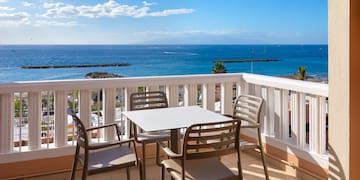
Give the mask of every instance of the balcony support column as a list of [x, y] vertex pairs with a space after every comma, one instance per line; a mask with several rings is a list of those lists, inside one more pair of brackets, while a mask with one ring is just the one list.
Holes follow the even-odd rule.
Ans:
[[13, 93], [8, 93], [6, 94], [0, 94], [0, 111], [1, 109], [0, 118], [0, 125], [1, 129], [0, 134], [0, 153], [7, 153], [12, 151], [13, 149], [13, 111], [14, 113]]

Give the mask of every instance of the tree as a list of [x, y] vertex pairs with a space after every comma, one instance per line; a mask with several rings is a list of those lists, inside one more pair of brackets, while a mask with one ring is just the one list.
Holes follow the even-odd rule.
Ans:
[[296, 74], [296, 78], [300, 80], [305, 80], [306, 78], [306, 68], [304, 66], [300, 66], [298, 69], [297, 73]]
[[216, 62], [212, 70], [213, 75], [214, 74], [223, 73], [227, 73], [227, 70], [223, 64], [224, 63], [218, 62]]

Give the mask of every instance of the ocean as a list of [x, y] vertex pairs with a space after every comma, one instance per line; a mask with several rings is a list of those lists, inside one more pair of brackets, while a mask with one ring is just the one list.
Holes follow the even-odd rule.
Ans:
[[[327, 79], [328, 75], [328, 45], [0, 45], [0, 82], [28, 81], [47, 80], [76, 79], [84, 79], [86, 74], [90, 72], [108, 72], [128, 77], [145, 76], [181, 75], [194, 74], [210, 74], [215, 60], [267, 59], [274, 59], [279, 61], [265, 62], [246, 62], [224, 63], [228, 73], [237, 73], [244, 72], [275, 76], [282, 76], [295, 74], [299, 66], [305, 66], [307, 74], [319, 78]], [[60, 68], [52, 69], [23, 69], [22, 66], [65, 65], [98, 64], [109, 64], [112, 63], [127, 63], [131, 66], [109, 67]]]

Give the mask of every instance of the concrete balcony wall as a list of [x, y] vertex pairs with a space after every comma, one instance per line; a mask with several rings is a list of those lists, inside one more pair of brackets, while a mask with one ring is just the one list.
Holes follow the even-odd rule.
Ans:
[[[109, 79], [71, 80], [5, 83], [0, 84], [0, 167], [12, 166], [16, 163], [23, 163], [48, 158], [70, 157], [74, 152], [75, 141], [73, 137], [74, 133], [71, 122], [67, 121], [67, 112], [69, 108], [78, 111], [81, 119], [85, 122], [86, 126], [95, 126], [99, 124], [117, 122], [123, 127], [123, 138], [127, 138], [127, 120], [122, 117], [121, 112], [128, 108], [128, 99], [131, 92], [153, 90], [161, 90], [167, 93], [170, 106], [184, 106], [197, 105], [224, 114], [232, 114], [232, 100], [241, 93], [257, 95], [265, 99], [265, 105], [262, 111], [262, 130], [268, 156], [322, 177], [326, 177], [328, 163], [327, 146], [327, 108], [328, 86], [325, 84], [243, 73], [236, 74], [197, 75], [179, 76], [144, 77]], [[94, 142], [114, 140], [115, 135], [113, 131], [106, 130], [89, 134]], [[252, 131], [244, 131], [242, 137], [250, 139], [255, 136]], [[12, 177], [32, 175], [30, 171], [26, 174], [11, 175]], [[0, 178], [9, 178], [10, 174], [2, 173]], [[51, 169], [57, 171], [62, 169]]]

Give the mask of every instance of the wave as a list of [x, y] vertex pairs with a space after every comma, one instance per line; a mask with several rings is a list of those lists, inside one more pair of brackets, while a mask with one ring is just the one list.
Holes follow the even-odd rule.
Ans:
[[75, 78], [79, 78], [79, 77], [84, 75], [80, 73], [70, 73], [68, 74], [60, 74], [52, 76], [49, 76], [45, 78], [42, 79], [45, 80], [55, 80], [60, 79]]
[[194, 55], [199, 55], [197, 53], [187, 52], [178, 52], [168, 51], [164, 51], [163, 54], [176, 55], [189, 55], [193, 56]]

